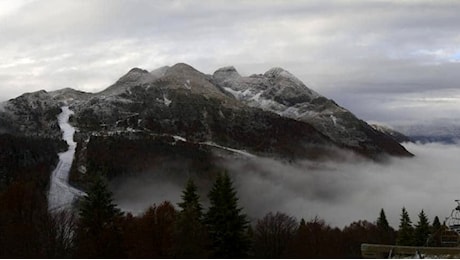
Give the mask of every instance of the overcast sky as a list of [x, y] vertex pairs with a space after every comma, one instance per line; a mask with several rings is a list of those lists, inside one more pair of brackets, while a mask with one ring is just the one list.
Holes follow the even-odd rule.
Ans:
[[212, 73], [221, 66], [234, 65], [242, 75], [262, 73], [272, 67], [283, 67], [297, 76], [311, 88], [334, 100], [364, 119], [386, 122], [432, 118], [459, 118], [460, 113], [460, 14], [460, 1], [322, 1], [215, 1], [158, 1], [114, 0], [106, 1], [22, 0], [0, 1], [0, 101], [28, 92], [42, 89], [51, 90], [69, 87], [87, 91], [100, 91], [111, 84], [133, 67], [151, 70], [161, 66], [184, 62], [205, 73]]

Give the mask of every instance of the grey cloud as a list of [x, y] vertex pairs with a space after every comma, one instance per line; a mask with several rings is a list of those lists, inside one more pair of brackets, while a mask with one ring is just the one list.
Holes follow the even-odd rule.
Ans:
[[[460, 35], [458, 10], [460, 3], [453, 1], [416, 1], [412, 2], [390, 1], [282, 1], [204, 1], [69, 1], [48, 0], [26, 2], [9, 13], [0, 16], [1, 49], [0, 74], [1, 99], [10, 98], [25, 90], [54, 89], [66, 86], [94, 91], [107, 87], [132, 67], [154, 68], [179, 62], [186, 62], [208, 74], [222, 66], [233, 65], [243, 74], [261, 73], [274, 66], [284, 67], [300, 78], [309, 86], [321, 93], [334, 97], [338, 103], [347, 104], [346, 98], [342, 99], [343, 93], [368, 94], [387, 97], [394, 95], [457, 88], [459, 63], [455, 56], [459, 54]], [[374, 115], [364, 110], [373, 119], [380, 119], [378, 110]]]

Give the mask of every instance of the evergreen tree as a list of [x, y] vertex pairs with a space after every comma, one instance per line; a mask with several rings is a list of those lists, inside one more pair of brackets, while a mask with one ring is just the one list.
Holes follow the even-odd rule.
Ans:
[[116, 222], [123, 215], [113, 202], [112, 194], [108, 189], [106, 184], [101, 177], [95, 177], [92, 184], [89, 189], [86, 196], [81, 199], [79, 210], [79, 224], [78, 224], [76, 241], [78, 245], [77, 256], [85, 258], [119, 258], [121, 253], [120, 249], [121, 237], [117, 229]]
[[304, 228], [306, 226], [306, 222], [304, 218], [301, 218], [301, 220], [299, 224], [299, 229]]
[[389, 230], [390, 228], [389, 224], [387, 220], [386, 215], [383, 208], [382, 208], [380, 212], [379, 218], [377, 219], [376, 224], [378, 228], [378, 229], [383, 230]]
[[198, 214], [200, 219], [202, 216], [202, 207], [199, 201], [199, 196], [197, 193], [197, 188], [192, 179], [189, 179], [188, 181], [181, 197], [182, 198], [182, 202], [178, 203], [178, 205], [182, 210], [183, 211], [187, 209], [191, 209], [195, 211]]
[[430, 232], [430, 228], [428, 219], [426, 215], [423, 210], [418, 214], [419, 219], [417, 224], [416, 225], [414, 233], [414, 244], [417, 246], [422, 246], [426, 245]]
[[390, 227], [383, 208], [382, 208], [380, 212], [380, 214], [376, 222], [377, 230], [379, 243], [386, 244], [394, 244], [395, 240], [394, 229]]
[[438, 217], [439, 216], [435, 216], [435, 217], [432, 224], [432, 233], [434, 233], [441, 229], [442, 226]]
[[207, 232], [202, 220], [203, 216], [202, 211], [202, 207], [199, 201], [199, 195], [196, 193], [197, 189], [193, 181], [190, 179], [187, 183], [186, 187], [182, 195], [182, 202], [178, 203], [178, 204], [181, 209], [176, 220], [174, 236], [175, 247], [174, 250], [174, 256], [178, 258], [207, 258], [208, 254], [206, 249], [207, 243]]
[[397, 237], [397, 245], [408, 246], [409, 246], [413, 245], [413, 236], [414, 230], [408, 213], [405, 208], [403, 206], [402, 210], [400, 222], [399, 229]]
[[212, 244], [213, 256], [217, 258], [243, 258], [247, 256], [249, 244], [247, 233], [248, 222], [246, 216], [241, 213], [242, 209], [238, 207], [238, 199], [231, 180], [227, 173], [218, 176], [208, 196], [211, 204], [205, 219], [208, 228], [210, 239]]
[[429, 234], [428, 245], [434, 247], [443, 245], [441, 243], [441, 236], [445, 229], [440, 222], [440, 221], [437, 215], [435, 217], [432, 224], [430, 228], [431, 232], [430, 236]]

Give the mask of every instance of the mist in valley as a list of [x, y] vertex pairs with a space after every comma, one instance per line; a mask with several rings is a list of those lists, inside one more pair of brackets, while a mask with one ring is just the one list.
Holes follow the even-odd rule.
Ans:
[[[406, 207], [413, 222], [416, 223], [418, 219], [417, 215], [423, 209], [431, 221], [437, 215], [442, 222], [456, 205], [454, 200], [460, 198], [460, 146], [434, 143], [422, 144], [407, 143], [403, 145], [416, 156], [412, 158], [392, 158], [383, 163], [376, 163], [347, 153], [347, 161], [335, 162], [317, 162], [307, 161], [288, 163], [266, 158], [228, 160], [223, 163], [232, 177], [240, 199], [240, 204], [251, 220], [259, 218], [270, 212], [280, 211], [296, 217], [308, 220], [317, 217], [323, 218], [329, 225], [342, 227], [358, 220], [375, 221], [382, 207], [385, 211], [390, 224], [397, 229], [402, 207]], [[124, 210], [139, 214], [148, 207], [166, 200], [176, 203], [180, 201], [181, 192], [188, 178], [192, 177], [197, 183], [203, 204], [208, 205], [206, 196], [212, 184], [212, 180], [204, 180], [189, 174], [171, 176], [162, 172], [155, 172], [135, 177], [119, 179], [112, 182], [111, 188], [114, 193], [115, 202]]]

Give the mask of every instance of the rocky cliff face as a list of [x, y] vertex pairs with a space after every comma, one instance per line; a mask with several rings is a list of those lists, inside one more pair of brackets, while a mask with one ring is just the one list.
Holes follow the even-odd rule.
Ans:
[[412, 155], [389, 136], [377, 131], [334, 102], [307, 88], [303, 83], [290, 73], [280, 68], [274, 68], [261, 75], [242, 77], [232, 66], [217, 70], [213, 75], [206, 75], [185, 64], [177, 64], [171, 67], [163, 67], [151, 72], [136, 68], [131, 70], [106, 90], [94, 94], [68, 89], [51, 92], [41, 91], [24, 95], [9, 101], [4, 105], [4, 111], [0, 113], [0, 122], [4, 131], [57, 138], [61, 135], [55, 119], [61, 104], [66, 101], [76, 113], [71, 122], [80, 130], [77, 135], [78, 141], [82, 142], [95, 135], [107, 135], [137, 133], [174, 136], [192, 143], [212, 143], [231, 148], [245, 150], [259, 155], [289, 158], [314, 158], [324, 155], [332, 155], [335, 148], [350, 149], [368, 157], [375, 158], [385, 154], [404, 156]]

